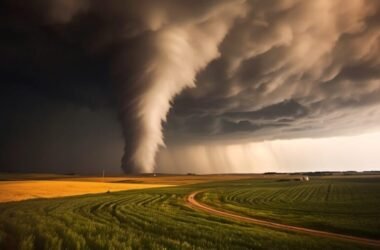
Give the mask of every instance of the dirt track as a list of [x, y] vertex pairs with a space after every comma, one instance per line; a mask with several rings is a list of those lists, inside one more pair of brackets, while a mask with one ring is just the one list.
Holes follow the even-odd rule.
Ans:
[[276, 223], [268, 221], [257, 219], [252, 218], [239, 215], [225, 211], [221, 211], [201, 203], [196, 200], [195, 196], [203, 191], [192, 192], [187, 198], [187, 201], [191, 206], [212, 214], [217, 215], [224, 217], [233, 219], [238, 221], [250, 223], [268, 227], [271, 228], [302, 233], [314, 236], [324, 237], [329, 238], [353, 242], [358, 244], [362, 244], [371, 246], [380, 247], [380, 240], [376, 240], [358, 237], [329, 232], [311, 229], [283, 224]]

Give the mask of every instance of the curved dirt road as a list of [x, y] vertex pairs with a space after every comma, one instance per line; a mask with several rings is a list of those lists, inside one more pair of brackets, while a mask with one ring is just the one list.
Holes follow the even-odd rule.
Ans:
[[376, 240], [358, 237], [329, 232], [311, 229], [272, 222], [243, 216], [235, 214], [230, 212], [218, 210], [216, 209], [201, 203], [196, 200], [195, 197], [198, 193], [204, 192], [202, 191], [197, 191], [192, 193], [187, 197], [187, 201], [191, 206], [212, 214], [224, 217], [233, 219], [238, 221], [250, 223], [268, 227], [271, 228], [302, 233], [314, 236], [324, 237], [329, 238], [352, 242], [376, 247], [380, 247], [380, 240]]

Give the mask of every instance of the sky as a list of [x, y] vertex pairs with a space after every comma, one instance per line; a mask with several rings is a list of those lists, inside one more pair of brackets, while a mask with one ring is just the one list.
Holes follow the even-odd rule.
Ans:
[[240, 0], [179, 1], [169, 0], [126, 1], [122, 0], [39, 0], [33, 1], [5, 0], [0, 9], [0, 82], [0, 171], [77, 173], [88, 174], [99, 173], [104, 169], [111, 173], [145, 173], [149, 172], [194, 173], [280, 172], [309, 171], [380, 170], [380, 2], [376, 0], [317, 0], [313, 1], [293, 0], [248, 1]]

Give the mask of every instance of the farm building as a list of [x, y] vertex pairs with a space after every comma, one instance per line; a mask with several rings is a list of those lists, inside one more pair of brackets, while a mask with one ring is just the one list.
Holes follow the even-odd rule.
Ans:
[[309, 177], [307, 176], [303, 176], [299, 179], [301, 179], [301, 181], [309, 181]]

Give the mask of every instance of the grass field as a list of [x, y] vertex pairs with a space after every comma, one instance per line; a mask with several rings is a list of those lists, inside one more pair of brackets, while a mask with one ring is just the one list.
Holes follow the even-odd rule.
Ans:
[[200, 194], [198, 198], [203, 202], [210, 205], [252, 217], [268, 219], [272, 221], [288, 224], [359, 236], [380, 239], [380, 178], [340, 178], [338, 179], [313, 179], [309, 182], [278, 180], [272, 181], [248, 180], [231, 183], [228, 187], [220, 187]]
[[[247, 180], [223, 181], [154, 189], [135, 190], [52, 199], [38, 199], [0, 204], [0, 249], [322, 249], [365, 249], [361, 245], [269, 229], [264, 227], [245, 224], [221, 218], [191, 209], [185, 202], [186, 195], [197, 190], [210, 190], [198, 198], [216, 207], [221, 207], [239, 212], [256, 216], [256, 209], [260, 208], [262, 217], [321, 228], [336, 230], [379, 238], [379, 227], [380, 215], [376, 210], [379, 206], [379, 179], [348, 179], [312, 180], [308, 183], [292, 182], [258, 178]], [[327, 222], [323, 217], [332, 212], [338, 219]], [[331, 201], [332, 206], [322, 205]], [[353, 228], [356, 220], [359, 226]], [[363, 209], [358, 211], [360, 202]], [[281, 213], [281, 203], [285, 210]], [[371, 219], [363, 219], [368, 215]], [[347, 223], [340, 223], [346, 219]], [[327, 199], [325, 192], [329, 193]], [[318, 223], [314, 222], [319, 217]]]

